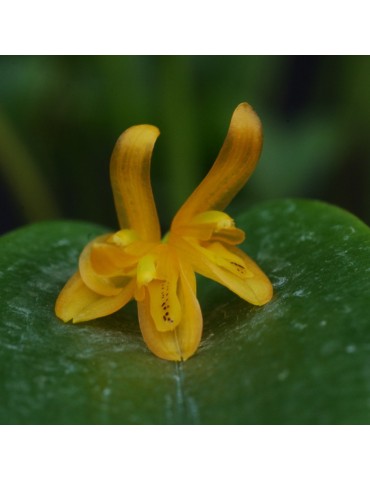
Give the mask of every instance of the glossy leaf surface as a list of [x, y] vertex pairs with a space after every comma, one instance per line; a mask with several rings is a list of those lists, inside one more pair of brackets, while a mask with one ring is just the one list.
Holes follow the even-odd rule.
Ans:
[[211, 423], [370, 423], [370, 229], [356, 218], [337, 208], [317, 202], [285, 200], [273, 202], [255, 207], [237, 219], [238, 225], [247, 231], [245, 249], [272, 279], [275, 289], [274, 299], [265, 307], [252, 307], [217, 284], [201, 279], [198, 286], [205, 322], [203, 339], [198, 353], [184, 364], [176, 364], [158, 359], [147, 350], [140, 334], [134, 304], [109, 317], [78, 325], [64, 324], [53, 315], [54, 302], [61, 287], [76, 268], [79, 252], [90, 239], [104, 232], [104, 228], [90, 224], [74, 222], [56, 222], [35, 224], [3, 236], [0, 241], [0, 422], [34, 424], [132, 423], [136, 424]]

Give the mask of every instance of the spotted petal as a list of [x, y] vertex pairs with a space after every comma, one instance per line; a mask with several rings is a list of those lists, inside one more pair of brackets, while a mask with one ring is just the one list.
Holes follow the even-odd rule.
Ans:
[[176, 243], [177, 247], [187, 258], [191, 263], [196, 272], [223, 285], [251, 304], [258, 305], [263, 305], [272, 299], [273, 292], [271, 282], [254, 261], [239, 248], [229, 245], [226, 246], [216, 242], [207, 244], [203, 247], [194, 241], [178, 238]]
[[148, 291], [143, 300], [138, 302], [138, 310], [140, 326], [144, 340], [150, 350], [159, 357], [166, 360], [178, 361], [182, 361], [187, 359], [194, 354], [198, 347], [200, 342], [202, 331], [202, 315], [195, 291], [195, 277], [194, 273], [189, 265], [180, 264], [179, 269], [178, 299], [180, 307], [181, 317], [176, 327], [171, 330], [163, 331], [159, 331], [157, 327], [157, 323], [152, 314], [150, 296]]

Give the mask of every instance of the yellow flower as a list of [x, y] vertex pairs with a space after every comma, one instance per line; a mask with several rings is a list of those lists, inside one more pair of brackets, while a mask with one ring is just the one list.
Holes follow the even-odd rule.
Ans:
[[151, 351], [160, 358], [177, 361], [186, 360], [195, 353], [200, 343], [202, 331], [202, 314], [196, 295], [196, 272], [224, 285], [243, 299], [255, 305], [263, 305], [271, 299], [273, 291], [269, 279], [247, 255], [235, 246], [244, 240], [244, 232], [236, 227], [233, 220], [223, 210], [244, 185], [254, 170], [260, 154], [262, 143], [262, 130], [259, 118], [247, 103], [242, 103], [235, 110], [222, 149], [209, 173], [176, 214], [168, 234], [162, 239], [150, 181], [150, 164], [152, 151], [160, 130], [150, 124], [131, 127], [120, 136], [113, 151], [110, 167], [111, 182], [120, 228], [117, 232], [100, 236], [88, 244], [80, 255], [78, 272], [74, 274], [61, 291], [56, 303], [56, 315], [63, 321], [81, 322], [108, 315], [120, 309], [133, 298], [137, 300], [139, 321], [144, 340]]

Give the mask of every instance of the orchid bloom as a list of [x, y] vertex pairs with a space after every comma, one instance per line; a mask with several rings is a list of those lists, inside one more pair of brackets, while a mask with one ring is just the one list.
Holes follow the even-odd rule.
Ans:
[[235, 110], [222, 149], [209, 173], [176, 214], [168, 234], [162, 239], [150, 181], [150, 166], [152, 151], [160, 130], [150, 125], [140, 125], [129, 128], [118, 139], [111, 158], [110, 171], [112, 188], [120, 227], [119, 231], [100, 236], [89, 243], [80, 254], [78, 272], [73, 275], [61, 291], [56, 303], [56, 315], [63, 321], [83, 322], [108, 315], [120, 309], [133, 298], [137, 301], [139, 322], [144, 341], [154, 354], [166, 360], [184, 361], [195, 353], [200, 343], [202, 331], [202, 314], [196, 295], [196, 272], [222, 284], [252, 305], [263, 305], [272, 298], [272, 287], [268, 278], [246, 254], [235, 246], [245, 240], [244, 232], [236, 227], [234, 221], [223, 210], [244, 185], [254, 170], [262, 148], [262, 130], [259, 118], [247, 103], [242, 103]]

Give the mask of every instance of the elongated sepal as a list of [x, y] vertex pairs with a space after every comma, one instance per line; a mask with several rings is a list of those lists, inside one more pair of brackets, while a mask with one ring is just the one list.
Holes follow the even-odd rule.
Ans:
[[114, 148], [111, 159], [110, 170], [111, 184], [118, 218], [121, 229], [130, 229], [135, 231], [143, 241], [159, 241], [161, 236], [159, 223], [150, 181], [150, 167], [152, 152], [156, 140], [160, 133], [157, 127], [150, 125], [138, 125], [127, 129], [119, 138]]
[[173, 220], [173, 228], [188, 224], [195, 215], [203, 212], [215, 210], [223, 211], [230, 202], [245, 184], [255, 169], [262, 147], [262, 126], [259, 118], [250, 105], [242, 102], [234, 111], [226, 138], [219, 154], [214, 164], [208, 174], [180, 209]]

